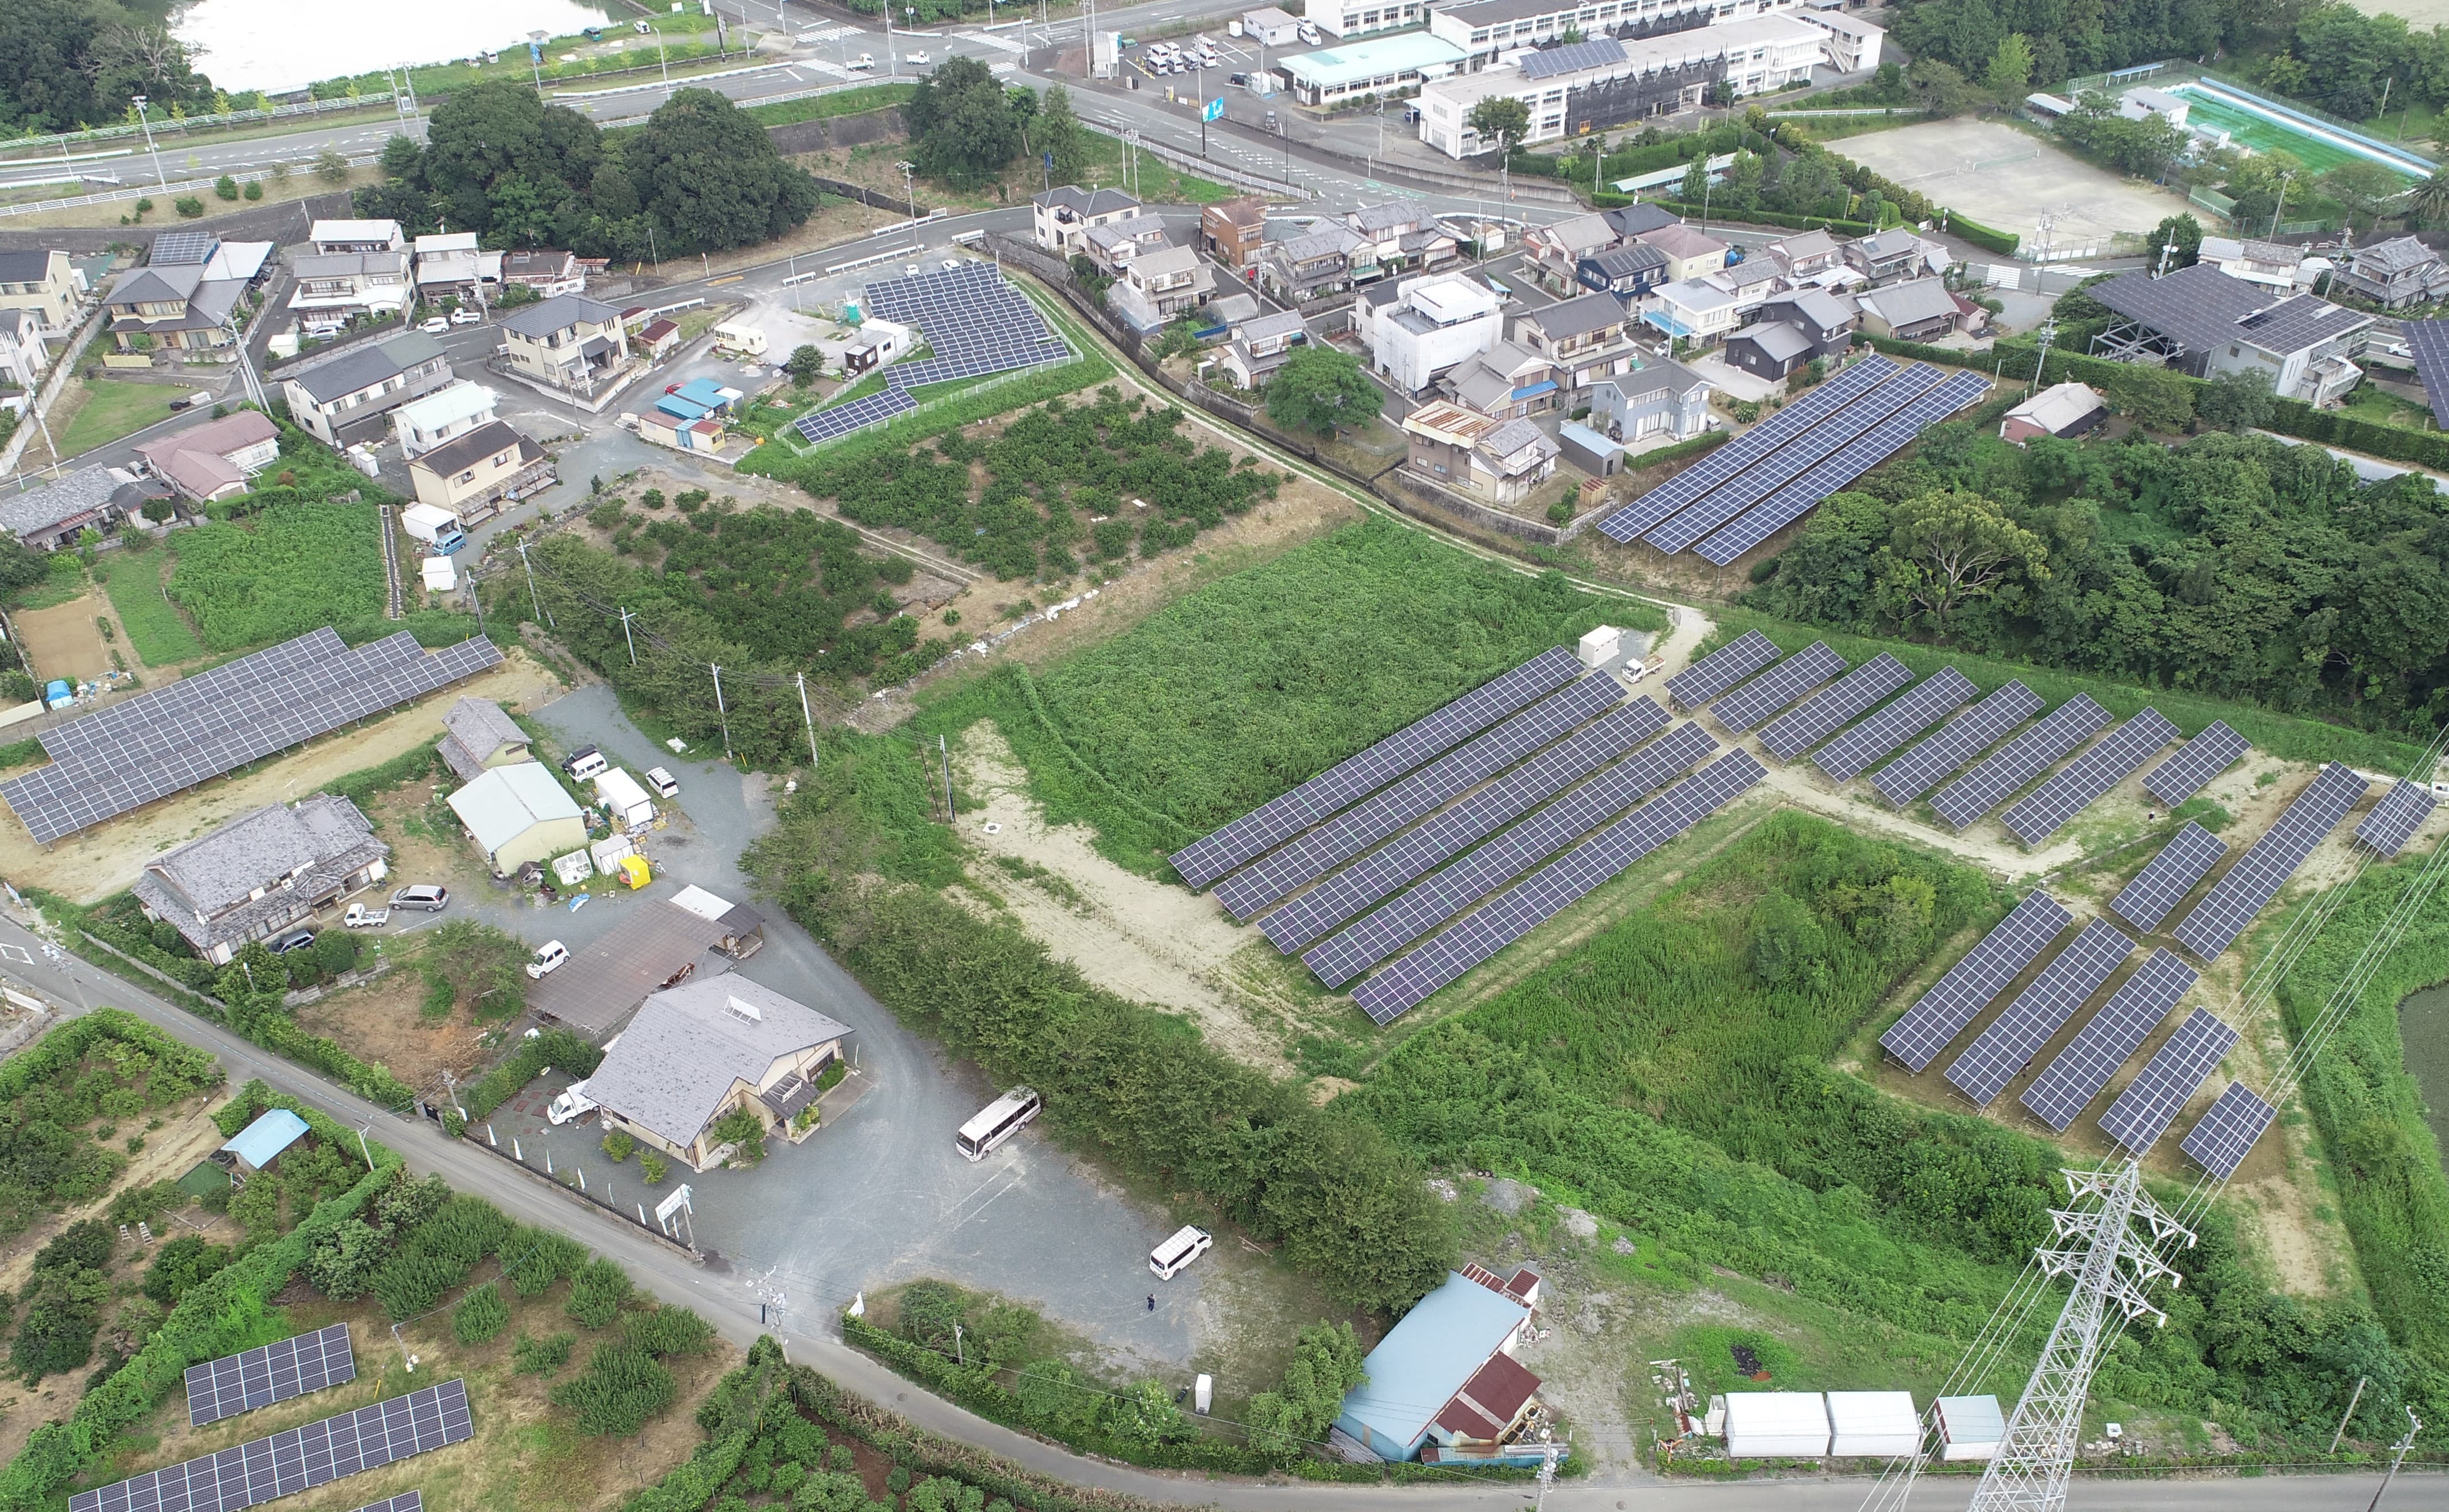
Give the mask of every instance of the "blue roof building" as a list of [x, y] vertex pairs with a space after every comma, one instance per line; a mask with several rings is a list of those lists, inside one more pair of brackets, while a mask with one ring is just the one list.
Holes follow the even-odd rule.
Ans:
[[264, 1113], [220, 1147], [222, 1153], [232, 1154], [245, 1171], [260, 1171], [308, 1131], [308, 1125], [299, 1115], [286, 1109], [275, 1108]]
[[1474, 1265], [1421, 1300], [1366, 1357], [1364, 1384], [1348, 1394], [1335, 1426], [1375, 1455], [1389, 1461], [1418, 1460], [1427, 1452], [1445, 1459], [1502, 1459], [1496, 1450], [1531, 1407], [1538, 1378], [1512, 1359], [1510, 1351], [1525, 1331], [1535, 1305], [1538, 1276], [1525, 1270], [1507, 1282]]

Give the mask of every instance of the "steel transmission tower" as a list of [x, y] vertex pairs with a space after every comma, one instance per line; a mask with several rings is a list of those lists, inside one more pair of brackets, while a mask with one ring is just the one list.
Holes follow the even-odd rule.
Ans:
[[2131, 1159], [2094, 1170], [2063, 1169], [2070, 1190], [2070, 1208], [2052, 1211], [2057, 1246], [2037, 1251], [2036, 1260], [2047, 1274], [2071, 1276], [2074, 1284], [2007, 1426], [2005, 1441], [1988, 1464], [1971, 1504], [1971, 1512], [2062, 1512], [2086, 1403], [2100, 1356], [2125, 1324], [2147, 1314], [2165, 1327], [2165, 1314], [2149, 1300], [2148, 1290], [2155, 1280], [2181, 1281], [2158, 1254], [2171, 1239], [2191, 1248], [2195, 1238], [2144, 1192], [2139, 1166]]

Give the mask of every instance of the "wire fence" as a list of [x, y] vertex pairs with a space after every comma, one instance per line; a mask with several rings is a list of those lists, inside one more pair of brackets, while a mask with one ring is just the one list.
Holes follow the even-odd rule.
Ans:
[[[193, 194], [216, 187], [219, 176], [141, 186], [125, 186], [99, 193], [0, 206], [0, 217], [32, 214], [103, 203], [129, 201], [149, 197]], [[273, 167], [225, 175], [237, 183], [267, 182], [276, 175]], [[351, 169], [372, 165], [379, 160], [376, 155], [362, 155], [345, 159], [345, 165]]]

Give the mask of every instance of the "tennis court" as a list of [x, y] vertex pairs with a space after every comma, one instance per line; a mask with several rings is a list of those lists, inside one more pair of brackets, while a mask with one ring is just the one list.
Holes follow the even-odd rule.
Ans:
[[2237, 144], [2258, 152], [2285, 151], [2318, 174], [2350, 162], [2374, 162], [2411, 180], [2425, 176], [2421, 169], [2379, 144], [2358, 145], [2350, 135], [2337, 128], [2290, 121], [2277, 109], [2265, 110], [2241, 91], [2191, 82], [2169, 85], [2169, 90], [2189, 102], [2189, 125], [2226, 131]]

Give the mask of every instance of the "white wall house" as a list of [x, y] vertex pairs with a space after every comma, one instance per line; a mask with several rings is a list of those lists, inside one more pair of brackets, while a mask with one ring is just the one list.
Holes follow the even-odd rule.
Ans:
[[1491, 289], [1460, 275], [1437, 275], [1410, 278], [1398, 285], [1396, 297], [1379, 304], [1366, 296], [1355, 301], [1356, 323], [1378, 373], [1404, 393], [1418, 394], [1431, 387], [1438, 375], [1491, 349], [1502, 335], [1502, 301]]

